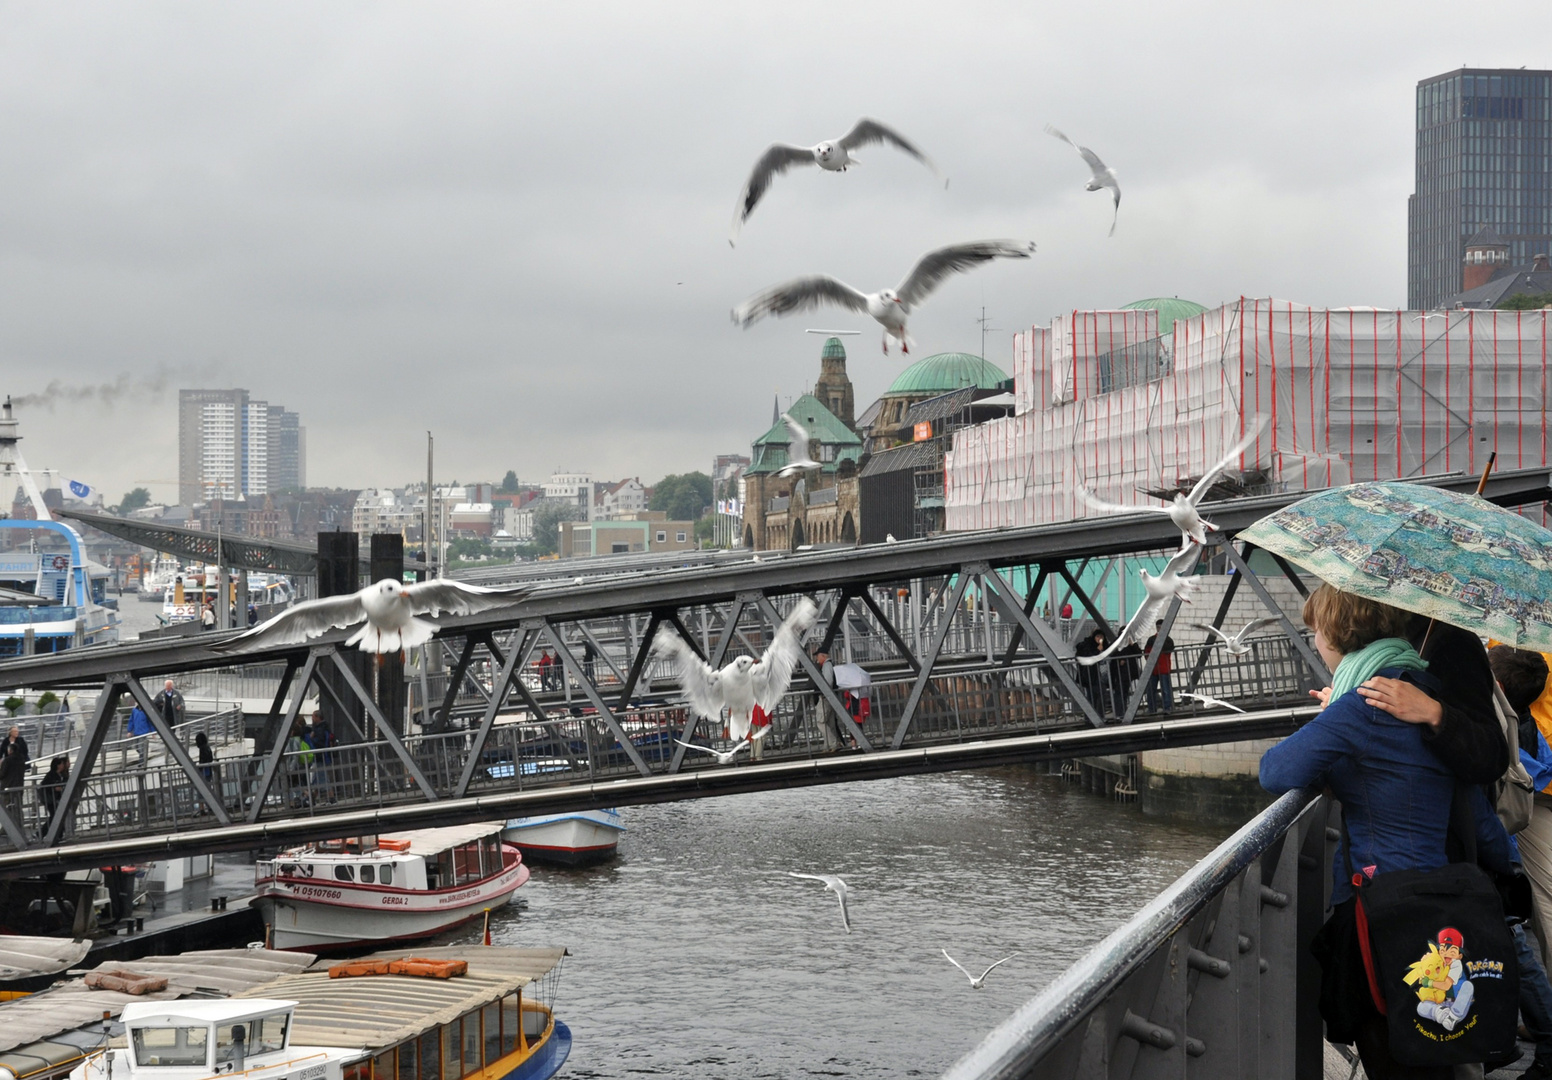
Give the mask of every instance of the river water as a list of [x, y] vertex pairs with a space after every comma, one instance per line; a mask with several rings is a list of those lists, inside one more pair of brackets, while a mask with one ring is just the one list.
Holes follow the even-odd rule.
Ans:
[[[1021, 767], [747, 795], [624, 809], [628, 830], [618, 859], [604, 867], [570, 872], [538, 867], [520, 894], [530, 907], [499, 913], [491, 925], [494, 944], [568, 946], [557, 1005], [577, 1040], [565, 1075], [576, 1077], [877, 1077], [938, 1075], [1001, 1020], [1220, 841], [1227, 831], [1184, 828], [1147, 821], [1136, 811]], [[819, 883], [788, 878], [788, 870], [839, 873], [850, 884], [853, 934], [842, 930], [837, 902]], [[1018, 951], [978, 992], [939, 954], [942, 947], [975, 972], [1008, 953]]]

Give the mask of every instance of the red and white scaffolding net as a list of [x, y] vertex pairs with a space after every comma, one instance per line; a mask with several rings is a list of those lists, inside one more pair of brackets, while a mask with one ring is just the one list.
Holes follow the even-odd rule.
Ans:
[[1278, 299], [1243, 299], [1173, 324], [1172, 334], [1160, 338], [1152, 309], [1074, 312], [1014, 336], [1015, 415], [957, 432], [945, 461], [946, 527], [967, 530], [1053, 522], [1094, 514], [1074, 494], [1080, 482], [1109, 502], [1147, 502], [1140, 492], [1176, 489], [1196, 481], [1261, 415], [1267, 426], [1227, 475], [1261, 490], [1305, 490], [1361, 480], [1479, 471], [1493, 450], [1502, 470], [1547, 465], [1548, 350], [1548, 312], [1324, 310]]

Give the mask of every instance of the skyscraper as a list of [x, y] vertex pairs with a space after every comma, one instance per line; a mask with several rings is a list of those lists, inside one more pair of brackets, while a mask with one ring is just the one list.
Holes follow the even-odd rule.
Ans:
[[188, 505], [216, 498], [233, 499], [305, 485], [305, 433], [296, 414], [263, 401], [251, 400], [246, 389], [180, 389], [179, 410], [179, 503]]
[[1497, 232], [1508, 245], [1510, 265], [1526, 263], [1552, 249], [1552, 70], [1464, 68], [1418, 82], [1415, 106], [1415, 193], [1408, 200], [1408, 309], [1430, 309], [1461, 289], [1466, 241], [1485, 227]]

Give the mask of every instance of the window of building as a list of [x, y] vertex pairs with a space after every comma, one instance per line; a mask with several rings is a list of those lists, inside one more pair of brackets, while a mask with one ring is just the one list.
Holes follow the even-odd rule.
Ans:
[[660, 530], [656, 532], [656, 542], [662, 543], [666, 541], [667, 534], [665, 530]]
[[681, 543], [686, 542], [686, 533], [683, 531], [676, 531], [676, 542]]

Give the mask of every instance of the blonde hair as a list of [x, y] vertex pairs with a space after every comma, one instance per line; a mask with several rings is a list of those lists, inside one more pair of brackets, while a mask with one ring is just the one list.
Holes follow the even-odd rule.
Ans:
[[1305, 600], [1302, 615], [1306, 625], [1322, 634], [1330, 647], [1345, 655], [1386, 637], [1406, 637], [1411, 617], [1409, 613], [1382, 603], [1339, 590], [1328, 584], [1323, 584]]

